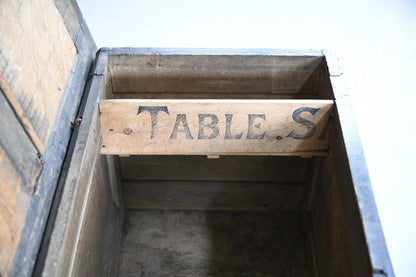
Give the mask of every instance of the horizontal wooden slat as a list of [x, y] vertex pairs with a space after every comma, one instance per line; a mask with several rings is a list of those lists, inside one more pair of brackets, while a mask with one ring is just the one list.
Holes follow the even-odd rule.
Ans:
[[316, 95], [312, 94], [305, 93], [291, 94], [281, 94], [259, 93], [241, 93], [237, 92], [233, 93], [219, 92], [197, 92], [199, 93], [191, 92], [159, 92], [155, 93], [143, 92], [136, 92], [134, 93], [118, 93], [113, 95], [115, 99], [316, 99]]
[[266, 93], [271, 95], [290, 94], [294, 95], [299, 93], [316, 95], [321, 73], [320, 69], [322, 56], [289, 56], [285, 55], [277, 56], [262, 54], [264, 55], [173, 55], [165, 54], [143, 55], [115, 55], [110, 55], [110, 68], [114, 93], [136, 93], [141, 92], [156, 93], [161, 92], [194, 93], [196, 98], [201, 93], [228, 93], [231, 99], [234, 93], [245, 93], [249, 99], [251, 94]]
[[136, 181], [134, 182], [124, 182], [124, 189], [127, 208], [144, 209], [168, 209], [191, 210], [227, 210], [250, 211], [275, 210], [276, 211], [298, 211], [302, 192], [302, 183], [270, 183], [236, 182], [188, 181]]
[[172, 180], [179, 181], [183, 180], [206, 181], [211, 181], [274, 182], [303, 182], [305, 179], [305, 174], [308, 163], [311, 159], [305, 159], [298, 157], [255, 156], [223, 156], [218, 159], [207, 159], [206, 156], [182, 156], [178, 155], [166, 156], [158, 156], [139, 155], [126, 158], [121, 158], [122, 176], [124, 180]]
[[329, 100], [142, 100], [101, 100], [100, 105], [103, 143], [101, 153], [106, 154], [133, 155], [144, 154], [173, 155], [323, 155], [327, 151], [329, 138], [327, 124], [331, 113], [333, 102]]

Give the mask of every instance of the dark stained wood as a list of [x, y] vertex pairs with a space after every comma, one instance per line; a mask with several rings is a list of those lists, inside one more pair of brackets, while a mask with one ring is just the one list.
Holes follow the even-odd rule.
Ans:
[[279, 94], [277, 97], [275, 94], [265, 93], [258, 93], [256, 92], [251, 94], [247, 93], [238, 93], [238, 92], [230, 94], [231, 93], [214, 92], [216, 93], [208, 92], [200, 92], [196, 93], [188, 92], [183, 93], [171, 92], [160, 92], [156, 93], [138, 92], [132, 93], [117, 93], [112, 96], [113, 99], [316, 99], [316, 96], [312, 94]]
[[316, 195], [318, 186], [321, 181], [323, 168], [323, 164], [326, 158], [320, 157], [314, 157], [309, 160], [308, 167], [306, 170], [303, 194], [301, 202], [301, 210], [306, 212], [310, 212], [312, 208], [312, 203], [316, 197], [320, 196]]
[[283, 214], [268, 212], [209, 212], [187, 211], [145, 211], [129, 210], [127, 219], [120, 257], [120, 267], [118, 276], [166, 277], [175, 276], [242, 276], [250, 277], [281, 276], [295, 277], [309, 276], [300, 217], [296, 214]]
[[305, 178], [305, 171], [309, 160], [298, 157], [245, 156], [223, 156], [218, 159], [209, 159], [205, 156], [131, 156], [127, 158], [121, 158], [123, 180], [189, 180], [222, 181], [241, 181], [264, 182], [303, 182]]
[[124, 203], [122, 189], [122, 179], [119, 161], [118, 157], [116, 156], [106, 155], [107, 160], [107, 164], [108, 168], [107, 170], [109, 177], [109, 181], [111, 189], [112, 194], [112, 198], [117, 207], [122, 208]]
[[85, 201], [85, 209], [82, 214], [83, 222], [77, 223], [83, 227], [80, 231], [78, 239], [76, 242], [77, 246], [75, 250], [72, 254], [73, 263], [70, 273], [74, 276], [116, 276], [118, 263], [116, 257], [120, 250], [123, 218], [122, 211], [114, 205], [109, 179], [109, 175], [106, 156], [99, 156], [96, 166], [93, 171], [93, 175], [89, 185], [90, 187], [87, 198]]
[[338, 125], [333, 135], [333, 139], [329, 156], [325, 160], [322, 177], [320, 184], [316, 189], [315, 198], [312, 204], [313, 213], [312, 222], [312, 233], [317, 259], [318, 270], [322, 276], [371, 276], [372, 268], [368, 250], [365, 240], [361, 219], [359, 213], [357, 200], [353, 188], [342, 137]]
[[227, 211], [298, 211], [301, 203], [302, 189], [303, 183], [270, 183], [236, 182], [191, 181], [137, 181], [133, 182], [124, 182], [124, 192], [127, 208], [142, 209], [210, 210]]
[[316, 95], [321, 72], [318, 67], [322, 58], [314, 56], [274, 56], [248, 55], [244, 56], [228, 55], [155, 55], [110, 55], [110, 68], [114, 93], [146, 93], [173, 92], [178, 94], [177, 98], [182, 98], [181, 93], [195, 93], [193, 98], [199, 98], [197, 93], [214, 93], [210, 98], [216, 98], [215, 94], [228, 94], [228, 98], [234, 98], [232, 93], [247, 94], [244, 98], [253, 98], [253, 94], [264, 94], [273, 95], [277, 98], [281, 95], [309, 94]]

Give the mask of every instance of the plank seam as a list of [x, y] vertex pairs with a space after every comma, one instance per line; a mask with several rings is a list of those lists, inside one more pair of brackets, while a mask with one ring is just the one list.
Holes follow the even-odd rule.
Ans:
[[7, 100], [10, 106], [17, 118], [20, 124], [34, 146], [42, 156], [45, 150], [45, 146], [42, 142], [35, 130], [26, 114], [18, 101], [12, 92], [5, 79], [2, 73], [0, 71], [0, 87], [3, 94]]

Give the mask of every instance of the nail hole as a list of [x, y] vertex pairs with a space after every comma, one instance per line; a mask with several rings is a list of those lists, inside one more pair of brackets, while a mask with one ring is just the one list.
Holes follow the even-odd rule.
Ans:
[[126, 135], [128, 135], [132, 133], [132, 129], [128, 128], [124, 129], [123, 133]]

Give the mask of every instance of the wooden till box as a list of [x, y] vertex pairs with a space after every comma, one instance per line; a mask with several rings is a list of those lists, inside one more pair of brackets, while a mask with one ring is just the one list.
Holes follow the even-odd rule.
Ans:
[[[8, 130], [0, 133], [1, 225], [0, 276], [340, 276], [394, 276], [381, 229], [357, 129], [340, 68], [331, 52], [318, 50], [104, 48], [97, 51], [75, 2], [41, 0], [37, 3], [1, 3], [0, 8], [16, 23], [14, 29], [0, 29], [5, 39], [0, 41], [0, 112]], [[46, 29], [27, 23], [35, 8], [55, 23]], [[27, 40], [27, 47], [8, 52], [9, 46], [22, 39]], [[37, 51], [48, 38], [56, 43], [43, 51]], [[30, 35], [37, 31], [46, 39], [34, 40]]]

